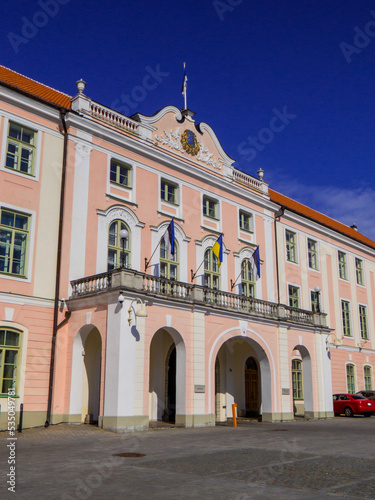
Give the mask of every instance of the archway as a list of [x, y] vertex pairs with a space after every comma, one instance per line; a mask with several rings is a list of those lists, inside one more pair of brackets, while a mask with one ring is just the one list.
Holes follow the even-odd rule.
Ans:
[[92, 325], [86, 325], [79, 330], [73, 344], [72, 367], [72, 373], [70, 397], [70, 413], [72, 418], [76, 418], [81, 422], [97, 424], [99, 419], [100, 409], [100, 392], [101, 370], [101, 357], [102, 343], [101, 336], [97, 328]]
[[151, 341], [150, 350], [149, 395], [149, 415], [150, 421], [163, 421], [174, 423], [178, 421], [182, 422], [185, 418], [186, 392], [186, 360], [185, 346], [181, 335], [175, 330], [169, 327], [165, 327], [158, 330]]
[[293, 350], [291, 363], [292, 377], [293, 403], [293, 413], [298, 416], [303, 416], [309, 413], [313, 414], [314, 409], [313, 400], [313, 392], [312, 371], [310, 354], [307, 348], [301, 345], [296, 345]]
[[[260, 414], [272, 414], [272, 408], [271, 368], [267, 355], [261, 345], [251, 338], [243, 336], [237, 336], [228, 339], [223, 343], [217, 352], [214, 368], [215, 378], [215, 411], [216, 421], [223, 421], [232, 416], [232, 404], [237, 403], [237, 416], [256, 416]], [[247, 382], [246, 375], [250, 376]]]

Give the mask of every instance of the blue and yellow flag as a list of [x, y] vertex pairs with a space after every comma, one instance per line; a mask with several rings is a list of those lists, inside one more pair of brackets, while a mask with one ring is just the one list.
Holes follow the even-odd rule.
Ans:
[[222, 233], [214, 244], [212, 248], [212, 252], [215, 254], [218, 259], [218, 264], [220, 268], [222, 261], [223, 263], [223, 243], [222, 238], [223, 240], [223, 236]]

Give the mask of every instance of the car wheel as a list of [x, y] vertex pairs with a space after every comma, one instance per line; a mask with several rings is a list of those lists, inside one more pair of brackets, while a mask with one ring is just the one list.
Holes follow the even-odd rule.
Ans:
[[334, 413], [334, 416], [340, 416], [340, 413]]
[[371, 417], [371, 413], [365, 412], [364, 415], [364, 417]]
[[354, 413], [352, 409], [350, 407], [346, 407], [344, 411], [345, 416], [348, 417], [353, 417]]

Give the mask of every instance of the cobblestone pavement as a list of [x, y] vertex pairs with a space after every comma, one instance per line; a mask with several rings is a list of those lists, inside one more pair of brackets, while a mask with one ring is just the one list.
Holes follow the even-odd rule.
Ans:
[[[160, 428], [141, 433], [115, 434], [90, 426], [57, 425], [46, 428], [26, 430], [17, 437], [14, 457], [8, 433], [0, 433], [0, 498], [73, 500], [78, 499], [213, 499], [218, 500], [303, 499], [308, 500], [323, 499], [375, 499], [375, 416], [370, 418], [357, 417], [353, 418], [337, 417], [331, 420], [286, 422], [278, 424], [262, 423], [255, 421], [241, 422], [237, 428], [226, 426], [192, 429]], [[7, 491], [10, 468], [7, 460], [10, 456], [16, 460], [16, 494]], [[125, 453], [132, 456], [116, 456]]]

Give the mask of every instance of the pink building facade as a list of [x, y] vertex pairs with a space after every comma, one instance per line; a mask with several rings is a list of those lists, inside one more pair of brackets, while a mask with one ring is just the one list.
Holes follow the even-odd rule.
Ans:
[[[296, 414], [319, 418], [332, 417], [332, 392], [374, 386], [373, 365], [375, 243], [356, 232], [269, 189], [260, 170], [256, 178], [235, 169], [210, 125], [195, 122], [193, 113], [169, 105], [150, 118], [139, 114], [128, 118], [87, 98], [84, 82], [77, 82], [78, 92], [73, 99], [0, 66], [1, 237], [0, 272], [1, 427], [6, 428], [7, 393], [14, 390], [26, 427], [62, 422], [93, 423], [118, 432], [147, 429], [152, 421], [164, 420], [185, 426], [213, 425], [230, 417], [234, 403], [240, 416], [261, 416], [263, 421], [292, 420]], [[258, 247], [261, 261], [259, 280], [250, 263]], [[171, 255], [165, 236], [174, 221], [174, 251]], [[222, 256], [219, 260], [211, 249], [222, 234]]]

